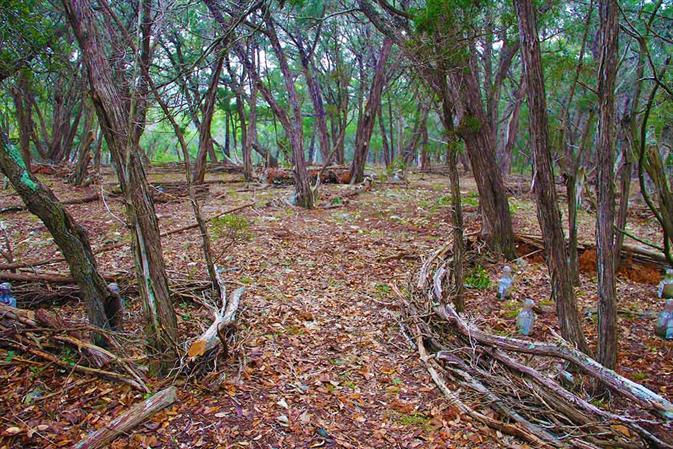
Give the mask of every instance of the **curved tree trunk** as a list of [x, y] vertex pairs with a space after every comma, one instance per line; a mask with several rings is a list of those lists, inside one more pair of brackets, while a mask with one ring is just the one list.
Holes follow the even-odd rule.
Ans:
[[[22, 198], [30, 212], [38, 216], [47, 227], [67, 262], [71, 273], [79, 288], [86, 306], [88, 318], [91, 324], [104, 329], [121, 330], [123, 317], [122, 305], [118, 296], [109, 291], [106, 282], [97, 270], [97, 265], [90, 246], [86, 230], [77, 223], [49, 189], [30, 174], [20, 154], [10, 141], [5, 133], [1, 131], [0, 140], [0, 169], [9, 179], [16, 191]], [[106, 345], [101, 336], [94, 335], [95, 344]]]

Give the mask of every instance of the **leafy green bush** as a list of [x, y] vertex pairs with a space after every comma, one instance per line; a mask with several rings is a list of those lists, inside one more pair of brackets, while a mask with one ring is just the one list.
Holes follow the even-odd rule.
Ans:
[[222, 238], [227, 237], [236, 240], [252, 240], [253, 234], [250, 228], [250, 221], [245, 217], [234, 214], [227, 214], [211, 220], [210, 228], [215, 238]]
[[469, 274], [465, 279], [464, 285], [469, 288], [482, 289], [488, 289], [491, 285], [491, 281], [486, 270], [480, 265], [477, 265]]

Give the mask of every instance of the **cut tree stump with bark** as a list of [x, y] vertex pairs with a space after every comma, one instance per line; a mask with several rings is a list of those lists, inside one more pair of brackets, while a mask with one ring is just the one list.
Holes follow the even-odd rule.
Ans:
[[92, 433], [88, 437], [74, 445], [72, 449], [97, 449], [107, 446], [119, 436], [126, 433], [135, 427], [148, 419], [157, 412], [173, 404], [176, 400], [176, 388], [172, 386], [159, 392], [142, 402], [136, 404], [106, 425], [102, 428]]

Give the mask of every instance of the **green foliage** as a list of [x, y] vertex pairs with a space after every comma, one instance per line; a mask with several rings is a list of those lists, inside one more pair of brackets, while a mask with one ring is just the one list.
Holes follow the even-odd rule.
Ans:
[[481, 289], [488, 289], [491, 285], [491, 281], [487, 271], [480, 265], [475, 266], [465, 278], [464, 286], [468, 288]]
[[337, 197], [333, 197], [330, 202], [331, 205], [341, 205], [345, 202], [343, 202], [343, 198], [339, 196], [335, 196]]
[[5, 358], [5, 362], [7, 363], [11, 363], [13, 359], [14, 359], [16, 355], [15, 351], [11, 350], [7, 351], [7, 354]]
[[376, 295], [381, 299], [383, 299], [389, 296], [392, 291], [392, 287], [386, 284], [377, 284], [375, 285]]
[[467, 195], [462, 198], [462, 204], [468, 206], [475, 207], [475, 208], [479, 206], [479, 198], [478, 193], [474, 192], [469, 192]]
[[222, 238], [226, 237], [235, 240], [252, 240], [253, 234], [250, 228], [250, 222], [246, 217], [234, 214], [225, 214], [223, 216], [213, 219], [210, 224], [211, 231], [216, 238]]
[[399, 157], [396, 157], [391, 163], [387, 168], [386, 166], [386, 175], [389, 177], [393, 175], [396, 171], [403, 171], [407, 169], [407, 165], [403, 159]]

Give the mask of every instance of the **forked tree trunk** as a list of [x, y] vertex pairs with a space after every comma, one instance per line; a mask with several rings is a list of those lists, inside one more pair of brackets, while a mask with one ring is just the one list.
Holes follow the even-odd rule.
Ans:
[[206, 169], [206, 160], [209, 154], [214, 153], [211, 129], [212, 120], [215, 110], [215, 104], [216, 96], [225, 56], [223, 49], [218, 46], [215, 50], [223, 53], [218, 57], [214, 65], [213, 73], [210, 80], [208, 89], [204, 99], [203, 114], [199, 129], [199, 149], [194, 168], [193, 178], [194, 182], [199, 183], [204, 182]]
[[552, 282], [552, 294], [556, 303], [556, 309], [563, 337], [577, 346], [581, 351], [588, 353], [589, 349], [582, 330], [576, 304], [576, 300], [568, 267], [567, 254], [555, 188], [550, 147], [544, 84], [539, 43], [535, 18], [535, 13], [531, 0], [514, 0], [515, 8], [518, 19], [524, 75], [527, 88], [531, 141], [535, 157], [535, 191], [537, 203], [537, 213], [545, 244], [545, 255]]
[[597, 157], [597, 210], [596, 233], [598, 288], [599, 303], [598, 308], [598, 340], [597, 361], [611, 369], [615, 369], [617, 356], [617, 312], [615, 278], [614, 235], [615, 204], [614, 193], [614, 158], [615, 126], [616, 122], [614, 94], [617, 70], [618, 35], [619, 31], [618, 14], [618, 6], [616, 0], [599, 0], [601, 48], [598, 79], [599, 118], [598, 127]]
[[[311, 61], [312, 57], [312, 53], [307, 52], [307, 50], [304, 46], [300, 30], [295, 39], [299, 52], [300, 60], [314, 110], [316, 123], [316, 131], [319, 142], [321, 158], [323, 164], [328, 164], [330, 162], [330, 150], [329, 137], [327, 129], [326, 114], [324, 106], [322, 90], [320, 84], [316, 78], [314, 68]], [[318, 40], [319, 34], [316, 38]]]
[[134, 243], [134, 251], [137, 279], [145, 313], [145, 334], [152, 372], [164, 372], [174, 365], [177, 354], [177, 321], [171, 302], [156, 214], [143, 166], [140, 151], [134, 144], [143, 126], [130, 120], [129, 111], [134, 111], [132, 93], [120, 87], [125, 84], [114, 81], [112, 68], [103, 48], [92, 6], [89, 0], [63, 0], [67, 18], [72, 27], [81, 48], [99, 121], [115, 165], [120, 184], [125, 197], [127, 215]]
[[386, 79], [385, 67], [393, 45], [393, 40], [385, 37], [376, 66], [369, 95], [357, 128], [353, 161], [351, 167], [351, 185], [362, 182], [364, 178], [364, 170], [372, 134], [379, 108], [381, 107], [381, 95]]
[[482, 236], [487, 242], [493, 251], [503, 254], [506, 258], [511, 259], [515, 257], [513, 233], [510, 211], [504, 183], [497, 164], [495, 144], [488, 120], [483, 110], [479, 87], [474, 73], [467, 68], [452, 71], [449, 77], [457, 116], [459, 121], [458, 135], [463, 138], [478, 190], [482, 220]]
[[[5, 132], [0, 133], [0, 169], [9, 179], [17, 193], [21, 196], [29, 211], [38, 216], [47, 227], [67, 262], [72, 276], [79, 288], [86, 306], [88, 319], [94, 325], [104, 329], [121, 330], [123, 312], [119, 297], [108, 290], [106, 282], [97, 270], [97, 265], [90, 246], [86, 230], [76, 222], [50, 190], [29, 173], [19, 152], [9, 140]], [[106, 345], [101, 336], [94, 335], [94, 341], [99, 345]]]

